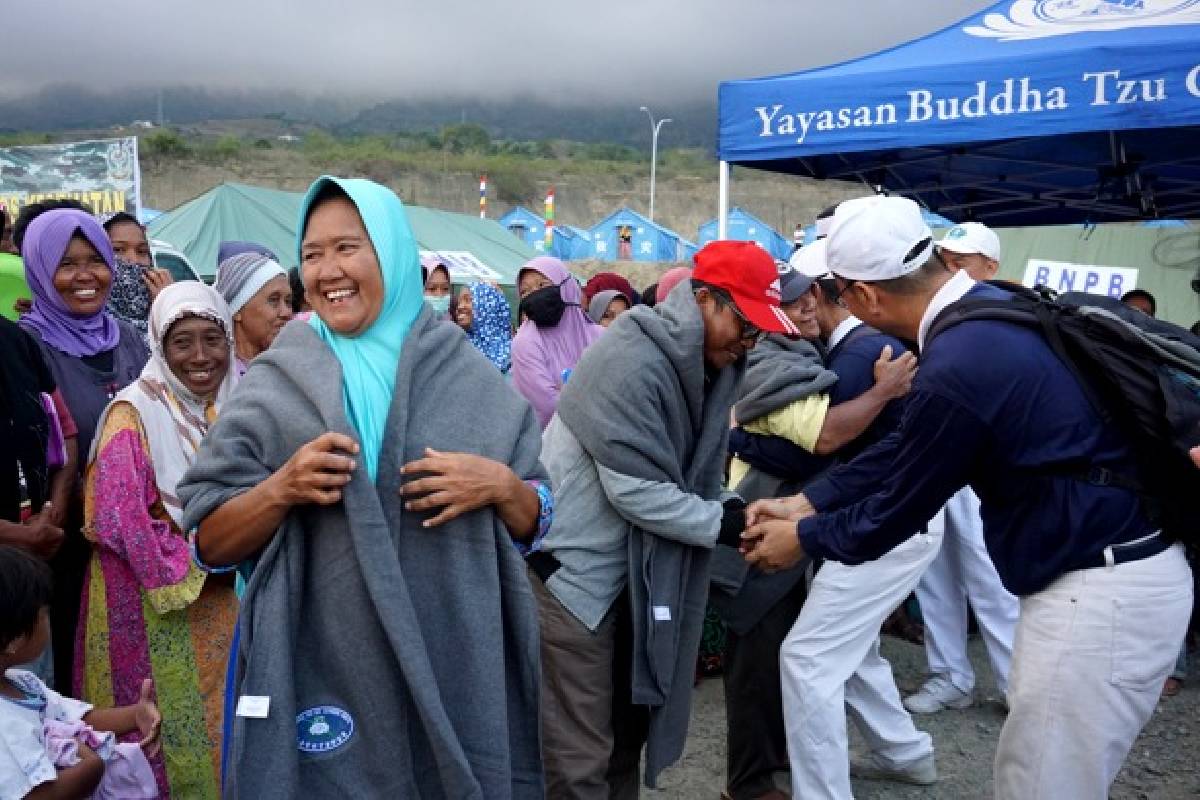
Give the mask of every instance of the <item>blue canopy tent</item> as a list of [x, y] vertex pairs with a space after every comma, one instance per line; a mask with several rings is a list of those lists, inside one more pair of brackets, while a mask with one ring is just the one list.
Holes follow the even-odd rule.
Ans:
[[674, 232], [652, 222], [645, 217], [627, 208], [621, 208], [590, 229], [595, 258], [604, 261], [680, 262], [687, 257], [687, 247], [691, 244]]
[[526, 244], [540, 252], [545, 249], [545, 219], [525, 207], [517, 206], [498, 219], [499, 224]]
[[722, 83], [719, 89], [719, 151], [722, 219], [728, 210], [729, 164], [827, 179], [853, 180], [911, 197], [946, 218], [1010, 225], [1119, 221], [1200, 216], [1200, 0], [1003, 0], [980, 14], [921, 39], [856, 60], [787, 75]]
[[[739, 207], [735, 207], [729, 212], [727, 236], [723, 238], [745, 241], [752, 241], [758, 244], [776, 259], [787, 259], [793, 249], [793, 243], [785, 238], [759, 218]], [[698, 244], [702, 246], [719, 238], [718, 233], [719, 224], [716, 218], [701, 225], [698, 231]]]

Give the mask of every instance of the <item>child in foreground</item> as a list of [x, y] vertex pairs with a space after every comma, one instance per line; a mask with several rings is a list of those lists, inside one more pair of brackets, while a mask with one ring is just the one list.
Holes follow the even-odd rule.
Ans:
[[[48, 606], [52, 589], [48, 566], [20, 549], [0, 545], [0, 769], [0, 800], [72, 800], [90, 797], [119, 800], [148, 800], [159, 795], [147, 757], [159, 749], [161, 716], [152, 698], [152, 682], [144, 682], [138, 704], [104, 710], [54, 692], [32, 673], [12, 667], [34, 661], [45, 648], [49, 635]], [[118, 744], [115, 737], [136, 732], [141, 736], [138, 744]]]

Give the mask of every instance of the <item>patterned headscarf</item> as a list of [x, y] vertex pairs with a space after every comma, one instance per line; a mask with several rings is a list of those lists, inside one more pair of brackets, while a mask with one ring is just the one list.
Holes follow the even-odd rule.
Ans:
[[247, 251], [229, 257], [220, 263], [213, 286], [222, 295], [229, 307], [230, 313], [236, 315], [269, 281], [278, 276], [284, 276], [288, 274], [275, 259], [255, 251]]
[[127, 261], [118, 257], [114, 259], [111, 290], [107, 305], [109, 311], [118, 318], [134, 325], [146, 338], [148, 330], [148, 318], [152, 302], [152, 297], [143, 277], [147, 269], [144, 265]]
[[493, 286], [483, 283], [476, 283], [470, 286], [473, 320], [468, 336], [472, 344], [486, 356], [503, 373], [507, 373], [511, 366], [511, 310], [503, 293]]

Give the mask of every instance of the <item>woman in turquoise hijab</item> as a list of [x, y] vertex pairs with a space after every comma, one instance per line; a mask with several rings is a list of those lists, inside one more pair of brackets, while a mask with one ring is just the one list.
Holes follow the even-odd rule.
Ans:
[[536, 610], [518, 551], [546, 533], [552, 517], [552, 496], [539, 457], [540, 432], [532, 411], [457, 328], [438, 323], [424, 303], [418, 250], [402, 204], [393, 192], [371, 181], [323, 177], [311, 186], [302, 204], [298, 253], [303, 283], [315, 314], [308, 324], [291, 323], [251, 367], [179, 487], [197, 561], [213, 571], [254, 559], [239, 626], [234, 695], [271, 695], [268, 718], [236, 715], [230, 735], [225, 788], [229, 796], [350, 795], [368, 797], [540, 797], [542, 785], [538, 740]]

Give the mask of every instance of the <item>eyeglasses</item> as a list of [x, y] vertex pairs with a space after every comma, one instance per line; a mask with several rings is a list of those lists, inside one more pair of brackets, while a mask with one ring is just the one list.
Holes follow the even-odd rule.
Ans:
[[[831, 302], [844, 306], [843, 298], [846, 293], [857, 281], [853, 279], [849, 279], [835, 278], [836, 293], [832, 295]], [[836, 285], [843, 280], [844, 284], [840, 286]]]
[[761, 329], [749, 321], [733, 302], [731, 298], [725, 297], [714, 292], [714, 297], [718, 298], [718, 302], [722, 305], [729, 308], [739, 320], [740, 326], [740, 340], [746, 342], [752, 342], [756, 344], [761, 341], [768, 333]]

